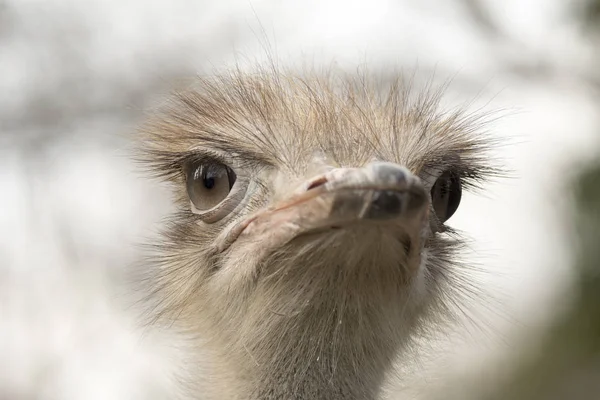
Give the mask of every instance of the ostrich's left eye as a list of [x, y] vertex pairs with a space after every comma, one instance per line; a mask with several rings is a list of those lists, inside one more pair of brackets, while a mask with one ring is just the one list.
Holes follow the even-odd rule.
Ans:
[[186, 185], [187, 192], [195, 212], [203, 217], [206, 222], [214, 222], [222, 217], [237, 205], [233, 200], [230, 195], [236, 181], [237, 177], [233, 170], [229, 167], [219, 162], [193, 162], [185, 165]]
[[455, 213], [459, 206], [462, 194], [462, 190], [460, 178], [455, 172], [449, 171], [445, 171], [436, 181], [431, 190], [431, 195], [433, 208], [439, 220], [443, 223], [445, 222]]

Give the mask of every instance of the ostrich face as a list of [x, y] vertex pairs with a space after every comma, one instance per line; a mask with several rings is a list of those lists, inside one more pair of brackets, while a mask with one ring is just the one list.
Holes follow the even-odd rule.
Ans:
[[[466, 118], [460, 113], [442, 115], [437, 112], [438, 95], [412, 96], [398, 80], [391, 83], [389, 92], [382, 96], [364, 80], [320, 78], [303, 79], [280, 73], [261, 73], [254, 75], [239, 74], [201, 80], [199, 88], [177, 95], [167, 110], [145, 128], [142, 135], [145, 160], [156, 172], [174, 184], [178, 211], [166, 233], [153, 269], [154, 292], [159, 294], [160, 311], [192, 328], [197, 323], [219, 327], [219, 338], [231, 342], [245, 341], [244, 348], [256, 350], [267, 333], [277, 330], [282, 337], [292, 331], [301, 338], [304, 329], [335, 341], [337, 337], [372, 336], [376, 331], [393, 338], [409, 327], [452, 271], [454, 251], [459, 242], [448, 237], [446, 222], [458, 208], [462, 188], [471, 186], [491, 170], [483, 153], [488, 141], [472, 132], [477, 120]], [[277, 350], [285, 353], [287, 344]]]

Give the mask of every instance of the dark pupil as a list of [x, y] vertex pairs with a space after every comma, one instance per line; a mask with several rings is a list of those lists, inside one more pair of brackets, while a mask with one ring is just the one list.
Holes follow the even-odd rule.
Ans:
[[201, 172], [202, 182], [205, 188], [209, 190], [215, 187], [218, 179], [228, 178], [228, 173], [227, 168], [219, 164], [213, 164], [201, 167]]
[[203, 181], [205, 188], [210, 189], [212, 189], [215, 185], [215, 179], [212, 177], [205, 177]]

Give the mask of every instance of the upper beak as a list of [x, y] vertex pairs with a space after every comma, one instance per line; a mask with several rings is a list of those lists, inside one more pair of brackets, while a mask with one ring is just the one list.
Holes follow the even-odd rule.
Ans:
[[362, 168], [338, 168], [313, 178], [304, 184], [288, 198], [245, 219], [228, 232], [222, 251], [239, 237], [249, 235], [276, 235], [279, 243], [286, 242], [301, 234], [317, 229], [339, 226], [358, 221], [379, 220], [401, 220], [407, 234], [420, 236], [424, 221], [427, 217], [428, 205], [428, 196], [419, 178], [400, 165], [383, 162], [373, 162]]

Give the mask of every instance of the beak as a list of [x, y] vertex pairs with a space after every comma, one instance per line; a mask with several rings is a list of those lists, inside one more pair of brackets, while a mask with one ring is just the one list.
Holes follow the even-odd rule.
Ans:
[[424, 224], [428, 216], [428, 196], [420, 180], [404, 167], [392, 163], [374, 162], [362, 168], [338, 168], [313, 178], [304, 184], [288, 198], [251, 216], [238, 224], [228, 232], [222, 251], [236, 240], [249, 236], [256, 238], [275, 239], [277, 243], [282, 244], [300, 235], [324, 229], [337, 228], [361, 221], [383, 224], [387, 221], [402, 225], [404, 231], [410, 236], [421, 236]]

